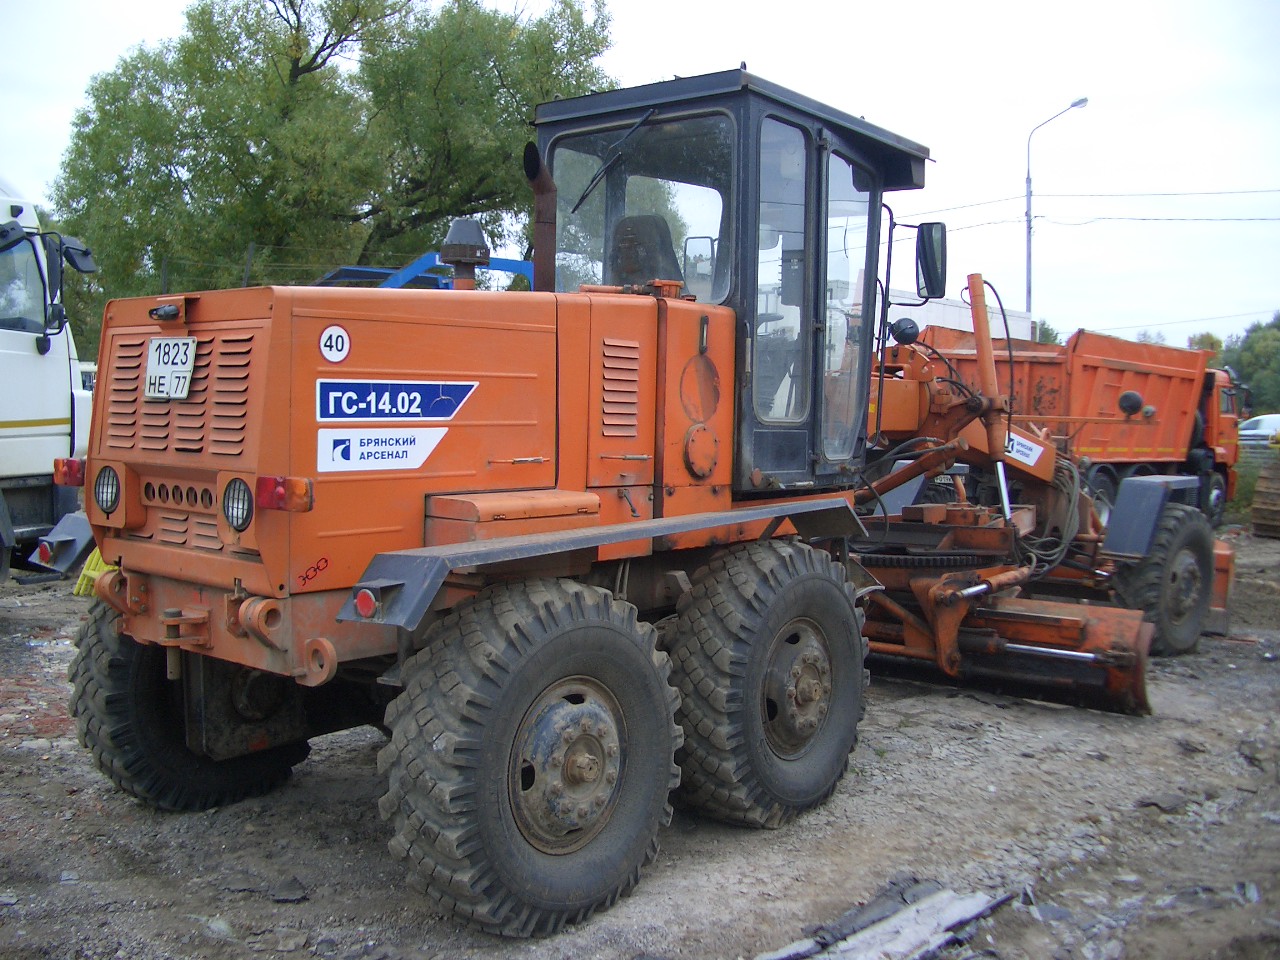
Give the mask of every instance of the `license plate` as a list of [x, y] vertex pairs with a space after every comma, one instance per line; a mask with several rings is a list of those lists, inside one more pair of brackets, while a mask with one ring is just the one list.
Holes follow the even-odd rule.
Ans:
[[190, 388], [196, 353], [196, 337], [154, 337], [149, 342], [144, 392], [144, 398], [167, 400], [187, 398]]

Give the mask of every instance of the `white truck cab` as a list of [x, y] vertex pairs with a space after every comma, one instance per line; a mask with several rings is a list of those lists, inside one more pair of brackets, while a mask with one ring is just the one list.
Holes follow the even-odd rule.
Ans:
[[53, 466], [55, 458], [82, 457], [87, 447], [91, 400], [61, 298], [63, 263], [83, 273], [96, 270], [89, 251], [80, 241], [41, 231], [34, 206], [0, 178], [0, 385], [0, 567], [0, 580], [8, 578], [11, 561], [32, 552], [32, 564], [65, 572], [85, 547], [71, 531], [54, 532], [61, 519], [77, 510], [76, 489], [53, 485]]

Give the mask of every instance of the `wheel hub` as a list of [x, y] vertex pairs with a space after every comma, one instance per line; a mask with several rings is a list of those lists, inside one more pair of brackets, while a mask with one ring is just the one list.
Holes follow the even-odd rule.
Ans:
[[832, 691], [831, 657], [824, 633], [810, 620], [795, 620], [786, 625], [773, 641], [766, 667], [762, 705], [765, 736], [772, 750], [783, 759], [793, 759], [806, 753], [828, 715]]
[[1169, 570], [1169, 594], [1172, 618], [1179, 622], [1185, 619], [1197, 606], [1202, 588], [1201, 573], [1195, 555], [1189, 551], [1182, 551], [1176, 557]]
[[517, 826], [530, 844], [547, 853], [569, 853], [582, 847], [602, 829], [615, 807], [622, 765], [621, 736], [621, 711], [614, 696], [603, 686], [590, 678], [574, 677], [553, 683], [529, 708], [516, 733], [511, 757], [509, 792]]

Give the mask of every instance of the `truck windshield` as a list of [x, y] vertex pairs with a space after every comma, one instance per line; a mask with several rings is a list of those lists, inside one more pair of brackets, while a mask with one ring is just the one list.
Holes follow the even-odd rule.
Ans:
[[656, 279], [681, 281], [684, 293], [702, 302], [721, 302], [730, 289], [733, 146], [733, 123], [727, 115], [715, 114], [671, 119], [650, 117], [614, 128], [561, 138], [552, 147], [551, 164], [557, 188], [557, 291], [575, 291], [581, 284], [640, 285]]
[[0, 254], [0, 329], [16, 330], [38, 333], [43, 332], [45, 319], [44, 302], [44, 287], [34, 247], [31, 242], [20, 242], [14, 247]]

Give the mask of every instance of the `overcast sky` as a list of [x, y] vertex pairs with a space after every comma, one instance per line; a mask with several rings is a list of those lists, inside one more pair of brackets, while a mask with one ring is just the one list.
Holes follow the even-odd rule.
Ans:
[[[1071, 4], [984, 0], [795, 0], [788, 4], [740, 0], [612, 0], [614, 46], [604, 59], [605, 70], [625, 85], [730, 69], [745, 61], [752, 72], [924, 144], [932, 152], [924, 191], [891, 196], [898, 219], [944, 219], [950, 228], [949, 295], [957, 295], [968, 273], [980, 272], [998, 288], [1007, 308], [1022, 309], [1025, 296], [1025, 180], [1029, 131], [1082, 96], [1090, 101], [1039, 129], [1031, 140], [1034, 228], [1033, 314], [1065, 332], [1084, 326], [1132, 337], [1145, 328], [1181, 345], [1194, 332], [1237, 333], [1280, 310], [1280, 7], [1278, 0], [1079, 0]], [[61, 0], [56, 5], [0, 0], [0, 22], [13, 42], [0, 68], [6, 135], [0, 143], [0, 175], [44, 201], [47, 197], [91, 75], [110, 69], [132, 48], [177, 36], [184, 27], [181, 0]], [[538, 10], [542, 0], [520, 0], [521, 9]], [[515, 9], [516, 0], [490, 0], [497, 8]]]

